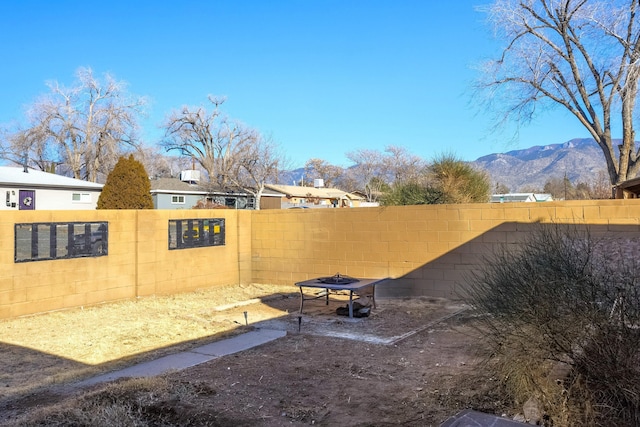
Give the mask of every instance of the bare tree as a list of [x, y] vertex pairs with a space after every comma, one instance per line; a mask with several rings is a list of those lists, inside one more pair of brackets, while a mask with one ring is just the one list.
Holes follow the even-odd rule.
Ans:
[[224, 187], [230, 184], [230, 177], [235, 173], [241, 153], [251, 142], [260, 139], [256, 131], [237, 121], [230, 119], [222, 112], [221, 107], [226, 99], [209, 96], [209, 100], [213, 106], [213, 111], [209, 112], [204, 107], [183, 107], [181, 111], [175, 111], [168, 116], [164, 123], [165, 135], [162, 145], [167, 151], [176, 151], [198, 163], [207, 173], [209, 182]]
[[343, 168], [331, 164], [324, 160], [316, 158], [311, 158], [305, 163], [304, 170], [305, 184], [308, 185], [313, 183], [315, 179], [323, 179], [325, 187], [333, 187], [337, 185], [344, 173]]
[[260, 210], [260, 201], [266, 184], [268, 180], [278, 181], [278, 175], [280, 171], [288, 166], [287, 161], [283, 155], [279, 152], [277, 144], [273, 141], [272, 137], [266, 137], [258, 133], [254, 133], [252, 138], [248, 139], [238, 148], [233, 167], [230, 168], [229, 181], [238, 187], [240, 187], [254, 196], [255, 202], [254, 209]]
[[140, 145], [137, 150], [137, 155], [150, 177], [157, 178], [164, 178], [173, 177], [175, 171], [186, 169], [186, 167], [177, 167], [173, 164], [179, 159], [164, 155], [161, 151], [159, 146], [154, 146]]
[[510, 188], [505, 184], [504, 183], [496, 182], [495, 184], [494, 193], [497, 194], [506, 194], [510, 192]]
[[545, 184], [543, 190], [545, 193], [549, 193], [557, 200], [579, 200], [602, 199], [607, 199], [612, 197], [610, 184], [606, 172], [600, 169], [590, 182], [579, 182], [574, 185], [566, 176], [563, 178], [557, 177], [549, 179]]
[[348, 170], [347, 174], [355, 184], [358, 190], [363, 191], [368, 202], [376, 202], [383, 192], [388, 189], [390, 185], [411, 182], [417, 182], [424, 179], [427, 163], [421, 157], [411, 154], [405, 147], [390, 145], [382, 152], [376, 150], [362, 149], [347, 153], [347, 157], [354, 163]]
[[[638, 0], [498, 0], [486, 9], [498, 36], [506, 41], [506, 46], [498, 59], [487, 63], [483, 73], [485, 80], [478, 85], [489, 92], [489, 104], [497, 105], [504, 120], [514, 119], [519, 123], [531, 122], [537, 109], [553, 106], [560, 106], [572, 114], [590, 133], [603, 151], [611, 184], [616, 185], [636, 175], [640, 166], [638, 162], [638, 149], [635, 145], [634, 114], [638, 92], [638, 78], [640, 67], [640, 38]], [[621, 129], [623, 143], [614, 146], [611, 129]]]
[[390, 145], [385, 148], [385, 154], [383, 158], [383, 164], [385, 172], [389, 175], [393, 183], [397, 183], [416, 182], [421, 180], [424, 175], [427, 163], [424, 159], [418, 156], [411, 154], [405, 147]]
[[578, 198], [576, 192], [576, 188], [566, 175], [563, 177], [553, 177], [548, 180], [544, 185], [543, 192], [551, 194], [555, 200], [574, 200]]
[[606, 172], [602, 170], [598, 172], [589, 186], [589, 199], [608, 199], [612, 197], [609, 184], [607, 178]]
[[211, 188], [216, 185], [221, 188], [234, 187], [248, 192], [255, 197], [255, 209], [260, 209], [260, 198], [267, 180], [272, 179], [277, 181], [280, 170], [287, 166], [285, 158], [281, 156], [272, 138], [263, 136], [256, 130], [226, 116], [221, 110], [224, 99], [208, 96], [209, 101], [213, 104], [213, 111], [209, 112], [201, 107], [185, 107], [179, 112], [173, 112], [167, 119], [164, 125], [166, 132], [162, 144], [165, 149], [178, 151], [184, 156], [198, 163], [207, 173], [209, 183], [202, 186]]
[[12, 129], [4, 129], [0, 137], [0, 158], [7, 160], [13, 163], [36, 168], [45, 171], [50, 171], [54, 170], [57, 163], [61, 162], [61, 159], [51, 146], [51, 142], [46, 139], [36, 138], [37, 134], [33, 129], [25, 128], [18, 124], [14, 124]]
[[385, 165], [383, 161], [383, 155], [380, 151], [367, 149], [360, 149], [346, 154], [347, 158], [355, 164], [348, 170], [348, 175], [352, 177], [354, 182], [352, 190], [358, 189], [363, 192], [368, 202], [377, 202], [386, 184], [385, 179]]
[[147, 101], [143, 98], [132, 98], [125, 93], [126, 84], [115, 80], [111, 75], [105, 74], [103, 80], [97, 79], [90, 68], [81, 68], [76, 72], [77, 82], [74, 86], [67, 88], [54, 81], [47, 84], [50, 90], [49, 94], [43, 96], [32, 105], [27, 113], [29, 124], [11, 133], [3, 140], [4, 150], [4, 158], [16, 163], [26, 163], [44, 170], [49, 170], [52, 164], [62, 164], [77, 178], [96, 182], [99, 176], [108, 174], [119, 158], [128, 148], [135, 147], [136, 141], [137, 119]]

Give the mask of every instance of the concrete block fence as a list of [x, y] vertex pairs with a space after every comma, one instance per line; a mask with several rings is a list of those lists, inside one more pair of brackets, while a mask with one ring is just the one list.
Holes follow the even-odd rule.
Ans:
[[[243, 211], [225, 210], [13, 211], [0, 215], [0, 318], [8, 318], [41, 312], [155, 295], [179, 293], [232, 284], [258, 283], [291, 284], [311, 278], [339, 273], [357, 277], [391, 277], [389, 281], [377, 288], [377, 297], [410, 296], [456, 297], [467, 273], [477, 267], [487, 253], [500, 244], [517, 244], [536, 222], [583, 224], [599, 235], [623, 236], [629, 241], [637, 241], [640, 236], [640, 199], [619, 200], [489, 204], [439, 205], [369, 208]], [[15, 223], [58, 223], [107, 221], [109, 228], [108, 256], [24, 262], [15, 262]], [[225, 246], [170, 250], [168, 240], [170, 219], [225, 218]]]

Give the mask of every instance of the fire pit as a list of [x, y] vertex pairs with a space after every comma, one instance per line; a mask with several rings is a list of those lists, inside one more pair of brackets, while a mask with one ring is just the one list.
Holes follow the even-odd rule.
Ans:
[[[373, 307], [376, 308], [375, 299], [375, 286], [389, 278], [380, 278], [376, 279], [366, 278], [362, 278], [358, 279], [337, 273], [335, 276], [323, 277], [300, 282], [294, 284], [300, 288], [301, 297], [300, 310], [301, 315], [303, 310], [304, 301], [325, 297], [327, 306], [329, 303], [329, 295], [330, 291], [349, 291], [349, 317], [353, 319], [353, 294], [355, 293], [360, 295], [369, 289], [372, 300]], [[303, 288], [320, 288], [326, 291], [318, 295], [310, 296], [305, 296]]]
[[336, 273], [335, 275], [327, 277], [322, 277], [317, 279], [319, 282], [327, 284], [337, 284], [344, 285], [354, 283], [359, 281], [359, 279], [344, 275], [339, 274], [341, 273]]

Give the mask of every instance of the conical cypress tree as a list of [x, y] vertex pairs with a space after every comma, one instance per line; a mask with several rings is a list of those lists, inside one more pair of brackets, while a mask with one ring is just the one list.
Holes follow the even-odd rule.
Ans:
[[97, 203], [97, 209], [154, 209], [153, 202], [150, 192], [150, 182], [146, 171], [142, 163], [134, 159], [132, 154], [128, 158], [120, 157], [114, 168], [109, 174]]

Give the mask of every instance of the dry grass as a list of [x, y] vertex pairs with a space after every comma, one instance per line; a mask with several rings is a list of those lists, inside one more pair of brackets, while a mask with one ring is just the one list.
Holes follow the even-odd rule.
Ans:
[[[294, 286], [253, 285], [236, 285], [184, 294], [161, 296], [48, 313], [8, 320], [0, 321], [0, 366], [4, 367], [0, 375], [0, 398], [17, 395], [45, 386], [95, 374], [191, 347], [198, 343], [238, 330], [245, 324], [243, 300], [267, 299], [298, 291]], [[254, 307], [248, 315], [251, 322], [287, 314], [262, 304], [257, 311]]]
[[[497, 382], [486, 377], [478, 367], [477, 346], [483, 342], [471, 325], [472, 316], [448, 316], [460, 307], [445, 301], [419, 299], [390, 301], [383, 299], [369, 318], [354, 322], [334, 316], [338, 300], [327, 306], [320, 300], [305, 306], [305, 321], [302, 332], [288, 333], [286, 337], [232, 356], [218, 358], [207, 363], [152, 378], [123, 379], [81, 390], [70, 387], [46, 387], [15, 399], [0, 400], [0, 425], [9, 427], [26, 426], [107, 426], [116, 425], [139, 426], [249, 426], [278, 427], [284, 425], [339, 425], [350, 426], [375, 425], [386, 426], [399, 425], [414, 426], [437, 425], [461, 409], [471, 407], [489, 412], [505, 413], [505, 403], [496, 393]], [[258, 326], [286, 324], [295, 327], [299, 300], [295, 298], [278, 298], [263, 304], [243, 304], [224, 312], [242, 314], [246, 310], [253, 319], [260, 306], [294, 313], [281, 319], [259, 322]], [[404, 336], [406, 331], [420, 331], [392, 344], [385, 345], [364, 340], [336, 338], [313, 329], [314, 322], [323, 332], [340, 331], [361, 337], [380, 333], [379, 325], [384, 324], [383, 336]]]
[[171, 382], [166, 378], [160, 377], [152, 378], [137, 378], [111, 384], [104, 388], [81, 395], [78, 399], [66, 401], [54, 406], [37, 409], [28, 418], [18, 421], [19, 425], [26, 427], [47, 426], [137, 426], [160, 425], [184, 425], [184, 420], [180, 420], [180, 415], [176, 416], [175, 411], [165, 409], [168, 402], [188, 402], [199, 395], [213, 395], [214, 391], [202, 386], [185, 382]]

